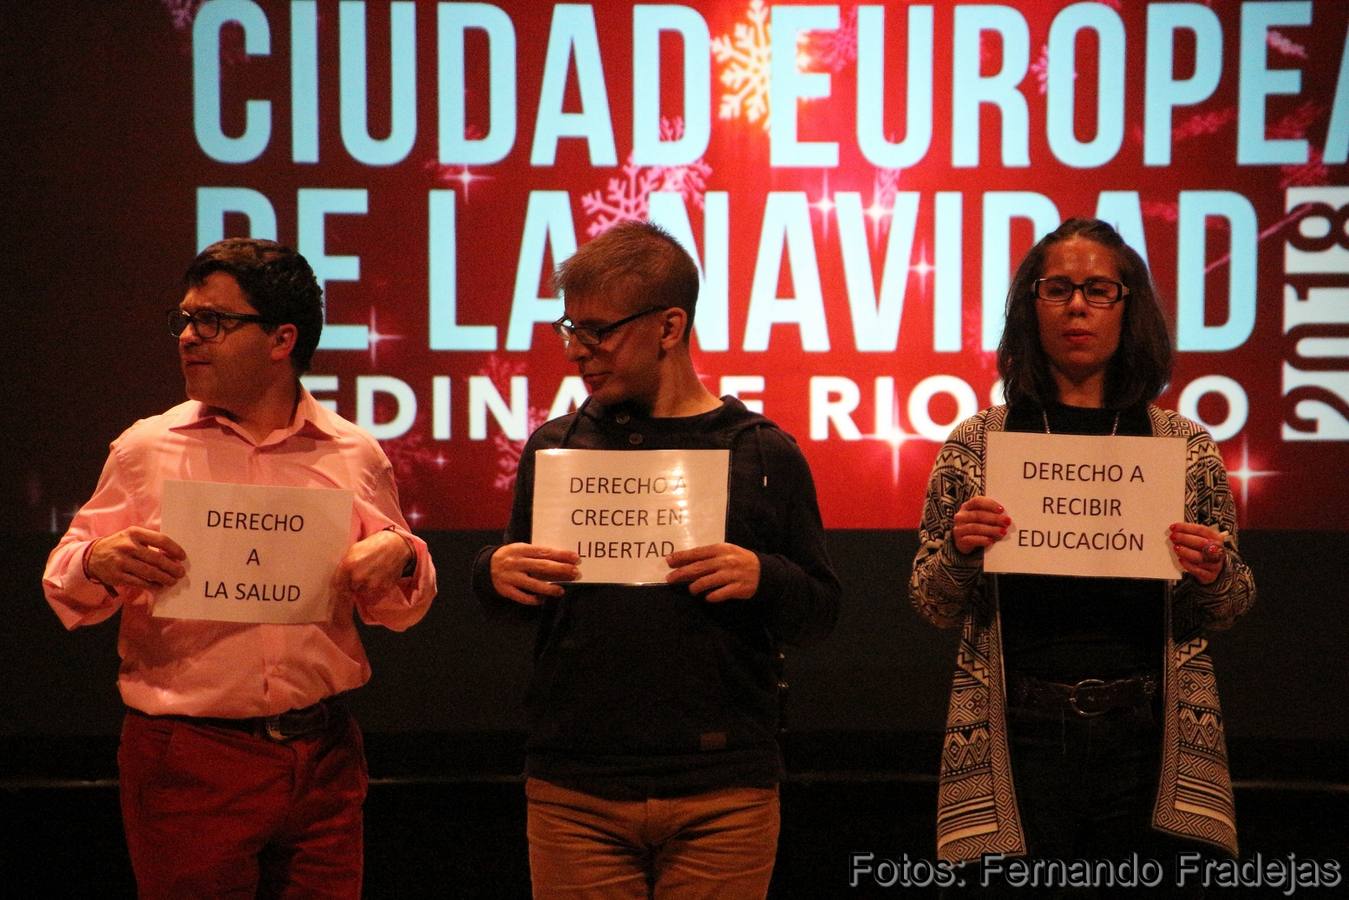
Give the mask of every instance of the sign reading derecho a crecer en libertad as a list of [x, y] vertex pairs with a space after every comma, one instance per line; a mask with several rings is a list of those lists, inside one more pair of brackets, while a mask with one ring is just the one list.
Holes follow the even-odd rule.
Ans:
[[724, 541], [728, 492], [729, 450], [663, 450], [617, 451], [555, 449], [538, 451], [535, 461], [532, 544], [573, 551], [580, 556], [581, 583], [662, 584], [670, 569], [663, 559], [668, 553]]
[[255, 623], [296, 623], [328, 621], [332, 614], [331, 579], [350, 542], [353, 495], [349, 490], [166, 480], [163, 487], [161, 530], [185, 549], [187, 574], [170, 588], [155, 596], [153, 616]]
[[1168, 537], [1170, 523], [1184, 520], [1185, 462], [1186, 443], [1184, 438], [1056, 435], [1004, 432], [988, 433], [985, 494], [1003, 505], [1012, 522], [1008, 535], [984, 551], [985, 572], [1145, 578], [1176, 580], [1181, 574]]

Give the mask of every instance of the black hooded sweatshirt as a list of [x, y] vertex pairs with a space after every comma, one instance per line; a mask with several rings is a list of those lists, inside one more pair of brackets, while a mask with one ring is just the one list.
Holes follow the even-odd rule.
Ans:
[[683, 795], [733, 786], [771, 787], [780, 779], [778, 653], [783, 645], [802, 645], [827, 636], [837, 619], [841, 590], [828, 558], [813, 482], [806, 461], [790, 435], [731, 396], [716, 410], [692, 417], [652, 418], [622, 405], [606, 409], [588, 401], [578, 412], [547, 422], [531, 436], [522, 453], [505, 543], [530, 541], [535, 453], [542, 449], [727, 449], [731, 450], [726, 541], [756, 552], [760, 562], [760, 587], [751, 599], [710, 603], [690, 594], [686, 585], [567, 585], [565, 597], [528, 608], [498, 595], [490, 583], [490, 559], [497, 546], [484, 547], [474, 563], [473, 587], [489, 612], [538, 617], [535, 666], [525, 702], [529, 729], [526, 774], [563, 786], [614, 799]]

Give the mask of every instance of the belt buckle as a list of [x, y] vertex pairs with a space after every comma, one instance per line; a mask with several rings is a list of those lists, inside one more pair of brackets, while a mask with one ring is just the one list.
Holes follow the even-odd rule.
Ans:
[[263, 729], [267, 737], [272, 740], [279, 743], [289, 740], [291, 736], [282, 730], [281, 723], [281, 715], [267, 716], [263, 722]]
[[1103, 708], [1092, 711], [1082, 709], [1078, 704], [1078, 691], [1083, 688], [1102, 687], [1107, 683], [1103, 680], [1096, 678], [1087, 678], [1080, 681], [1071, 686], [1068, 698], [1068, 705], [1078, 716], [1086, 718], [1098, 717], [1109, 710]]
[[[278, 742], [287, 742], [295, 738], [316, 733], [323, 730], [330, 720], [329, 710], [324, 706], [320, 705], [302, 716], [296, 716], [294, 710], [288, 712], [266, 717], [262, 722], [262, 730], [269, 739]], [[294, 724], [287, 728], [288, 720]]]

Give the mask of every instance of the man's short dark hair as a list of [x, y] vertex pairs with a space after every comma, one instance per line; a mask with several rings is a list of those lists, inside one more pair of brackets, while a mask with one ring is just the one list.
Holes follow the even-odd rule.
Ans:
[[998, 349], [998, 369], [1004, 383], [1004, 393], [1008, 404], [1034, 403], [1044, 408], [1059, 399], [1049, 361], [1040, 342], [1034, 282], [1042, 276], [1045, 259], [1050, 248], [1068, 238], [1081, 237], [1113, 250], [1121, 278], [1128, 292], [1124, 298], [1119, 347], [1107, 365], [1103, 405], [1119, 410], [1153, 402], [1170, 380], [1172, 368], [1172, 344], [1147, 265], [1110, 224], [1095, 219], [1071, 218], [1040, 240], [1022, 260], [1009, 287], [1004, 331]]
[[255, 238], [228, 238], [209, 245], [192, 262], [185, 275], [186, 284], [193, 287], [200, 286], [212, 273], [223, 272], [233, 277], [258, 313], [270, 321], [265, 327], [269, 331], [282, 324], [294, 324], [298, 335], [290, 358], [297, 376], [308, 370], [322, 330], [324, 319], [322, 291], [308, 262], [295, 250], [273, 241]]
[[682, 339], [689, 342], [699, 288], [699, 274], [696, 266], [687, 252], [672, 235], [656, 224], [646, 221], [629, 221], [617, 224], [581, 247], [555, 270], [554, 289], [562, 295], [614, 298], [628, 305], [632, 311], [651, 306], [680, 308], [686, 312], [688, 320]]

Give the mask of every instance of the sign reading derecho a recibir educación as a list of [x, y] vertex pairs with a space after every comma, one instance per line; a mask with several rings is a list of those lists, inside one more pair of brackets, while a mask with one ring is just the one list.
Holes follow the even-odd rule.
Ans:
[[187, 575], [155, 597], [153, 616], [255, 623], [296, 623], [326, 621], [332, 616], [331, 578], [351, 541], [352, 492], [348, 490], [167, 480], [163, 487], [161, 530], [185, 549]]
[[577, 552], [580, 558], [581, 583], [662, 584], [670, 570], [663, 557], [672, 552], [724, 541], [728, 492], [729, 450], [664, 450], [618, 451], [555, 449], [538, 451], [535, 466], [532, 544]]
[[986, 456], [986, 495], [1002, 504], [1012, 523], [1006, 536], [984, 551], [984, 571], [1083, 576], [1178, 579], [1181, 573], [1169, 540], [1169, 525], [1184, 520], [1185, 442], [1184, 438], [1056, 435], [1029, 433], [989, 432]]

